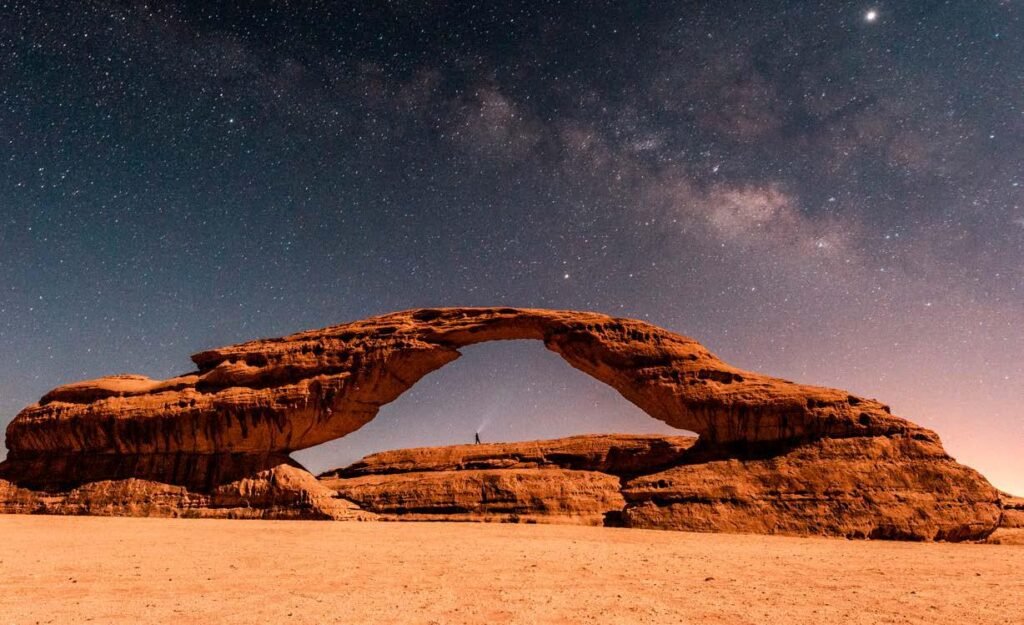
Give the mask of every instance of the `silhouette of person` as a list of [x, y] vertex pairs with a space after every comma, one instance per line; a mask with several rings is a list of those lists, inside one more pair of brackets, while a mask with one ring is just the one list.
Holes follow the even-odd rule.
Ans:
[[475, 435], [475, 442], [476, 444], [480, 444], [481, 442], [480, 435], [479, 437], [479, 432], [476, 432]]

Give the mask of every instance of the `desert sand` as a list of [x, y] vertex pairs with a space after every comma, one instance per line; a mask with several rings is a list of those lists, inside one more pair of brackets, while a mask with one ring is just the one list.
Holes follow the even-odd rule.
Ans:
[[0, 625], [46, 623], [198, 623], [221, 624], [278, 623], [700, 623], [731, 624], [1024, 623], [1023, 547], [1007, 545], [921, 543], [691, 533], [575, 526], [430, 523], [349, 523], [0, 515]]

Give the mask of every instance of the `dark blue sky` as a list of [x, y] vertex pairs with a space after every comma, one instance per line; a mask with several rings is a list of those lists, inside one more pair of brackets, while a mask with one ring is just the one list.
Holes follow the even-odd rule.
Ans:
[[[397, 2], [85, 3], [69, 14], [65, 3], [0, 3], [0, 425], [54, 385], [127, 370], [162, 377], [190, 369], [189, 354], [208, 347], [423, 305], [514, 305], [588, 309], [643, 318], [696, 338], [732, 364], [798, 380], [847, 388], [888, 401], [898, 413], [939, 431], [952, 453], [1006, 488], [1024, 492], [1024, 95], [1024, 27], [1018, 2], [636, 2], [452, 3]], [[465, 441], [484, 422], [484, 438], [518, 439], [606, 430], [666, 430], [596, 383], [552, 358], [538, 343], [470, 348], [464, 359], [429, 377], [361, 432], [301, 456], [316, 471], [385, 447]]]

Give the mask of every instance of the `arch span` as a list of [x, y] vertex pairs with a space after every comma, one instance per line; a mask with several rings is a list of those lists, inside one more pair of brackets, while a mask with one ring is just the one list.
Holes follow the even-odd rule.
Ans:
[[381, 406], [395, 399], [427, 374], [458, 358], [459, 348], [481, 342], [514, 339], [537, 339], [574, 367], [607, 384], [651, 416], [677, 428], [698, 432], [705, 445], [745, 442], [787, 441], [914, 432], [929, 439], [935, 435], [891, 414], [883, 404], [833, 389], [801, 385], [728, 366], [696, 341], [641, 321], [584, 312], [513, 308], [440, 308], [405, 311], [274, 339], [259, 340], [202, 352], [192, 357], [199, 371], [160, 382], [141, 376], [116, 376], [59, 387], [20, 413], [7, 429], [7, 444], [13, 457], [28, 454], [264, 454], [283, 455], [342, 437], [373, 419]]
[[[630, 527], [697, 530], [801, 533], [961, 540], [987, 536], [1002, 518], [998, 494], [980, 475], [948, 458], [935, 434], [894, 416], [882, 404], [838, 390], [801, 385], [728, 366], [695, 341], [643, 322], [584, 312], [507, 308], [442, 308], [401, 312], [313, 331], [210, 350], [193, 356], [198, 371], [164, 381], [126, 374], [57, 387], [17, 416], [7, 429], [8, 458], [0, 466], [0, 511], [153, 515], [255, 516], [267, 518], [362, 518], [368, 513], [292, 462], [289, 453], [342, 437], [372, 420], [382, 405], [391, 402], [424, 376], [459, 357], [459, 348], [483, 342], [511, 339], [537, 339], [572, 366], [609, 385], [648, 414], [672, 426], [697, 432], [701, 440], [666, 468], [644, 453], [629, 456], [635, 476], [626, 483], [606, 475], [597, 481], [621, 491], [599, 499], [599, 511], [610, 500], [626, 502], [619, 515]], [[579, 477], [570, 471], [560, 477], [569, 484]], [[445, 489], [454, 477], [435, 478]]]
[[544, 440], [588, 434], [628, 433], [641, 435], [696, 436], [693, 432], [681, 431], [649, 416], [609, 386], [567, 365], [562, 358], [534, 339], [486, 342], [462, 348], [458, 359], [428, 374], [395, 400], [383, 406], [373, 420], [346, 436], [292, 453], [291, 457], [315, 474], [359, 461], [365, 456], [387, 450], [446, 446], [472, 443], [478, 434], [484, 443]]

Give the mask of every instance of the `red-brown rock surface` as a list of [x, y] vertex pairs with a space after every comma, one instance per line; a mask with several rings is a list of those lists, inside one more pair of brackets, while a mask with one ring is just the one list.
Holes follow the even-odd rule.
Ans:
[[375, 520], [376, 515], [361, 510], [356, 504], [338, 497], [335, 491], [320, 483], [307, 471], [291, 463], [252, 473], [249, 477], [220, 485], [205, 492], [192, 491], [185, 487], [164, 482], [134, 478], [92, 481], [61, 491], [41, 491], [24, 488], [0, 479], [0, 513], [43, 514], [209, 518], [246, 518], [336, 520]]
[[588, 525], [603, 525], [609, 513], [618, 515], [625, 503], [621, 494], [619, 479], [611, 475], [593, 471], [580, 471], [546, 468], [475, 469], [454, 471], [434, 471], [371, 475], [353, 478], [322, 480], [326, 487], [336, 490], [340, 497], [353, 501], [363, 509], [377, 513], [387, 520], [430, 520], [568, 523]]
[[654, 417], [679, 428], [698, 432], [707, 442], [768, 441], [838, 436], [915, 434], [937, 440], [934, 434], [891, 415], [884, 405], [837, 390], [796, 384], [731, 367], [693, 340], [642, 322], [592, 313], [504, 308], [454, 308], [406, 311], [276, 339], [256, 341], [195, 354], [198, 372], [163, 381], [137, 376], [117, 376], [58, 387], [21, 412], [7, 429], [7, 444], [13, 456], [28, 452], [143, 454], [186, 452], [192, 454], [293, 452], [346, 435], [372, 419], [380, 406], [395, 399], [424, 375], [458, 358], [460, 347], [491, 340], [538, 339], [579, 369], [610, 385]]
[[615, 475], [644, 474], [677, 465], [698, 439], [688, 436], [674, 436], [605, 434], [601, 435], [583, 435], [551, 440], [474, 444], [393, 450], [372, 454], [349, 466], [322, 474], [321, 479], [358, 477], [368, 475], [438, 471], [461, 471], [479, 469], [511, 469], [556, 468], [583, 471], [595, 471]]
[[1015, 529], [1024, 529], [1024, 498], [1002, 493], [1001, 500], [1003, 511], [1003, 517], [999, 527]]
[[321, 482], [344, 498], [388, 519], [407, 520], [512, 521], [598, 525], [617, 521], [625, 504], [619, 476], [645, 473], [678, 464], [697, 439], [693, 437], [668, 437], [649, 435], [583, 435], [563, 439], [392, 450], [371, 455], [350, 466], [320, 475]]
[[[571, 365], [608, 384], [653, 417], [701, 435], [697, 450], [703, 459], [744, 459], [730, 474], [742, 474], [754, 499], [783, 501], [790, 490], [778, 490], [755, 476], [771, 467], [750, 459], [805, 453], [799, 462], [819, 463], [824, 474], [835, 477], [843, 470], [827, 453], [818, 460], [814, 451], [826, 441], [845, 439], [865, 440], [865, 450], [891, 447], [897, 456], [885, 465], [910, 471], [904, 494], [891, 499], [875, 498], [894, 484], [888, 468], [877, 474], [851, 466], [866, 483], [859, 492], [873, 494], [861, 507], [837, 505], [827, 509], [852, 516], [835, 528], [866, 527], [873, 521], [853, 522], [852, 515], [878, 515], [874, 507], [904, 502], [908, 513], [937, 517], [914, 537], [974, 538], [992, 531], [992, 506], [998, 506], [998, 494], [980, 477], [947, 459], [936, 434], [892, 415], [884, 404], [833, 389], [801, 385], [728, 366], [695, 341], [643, 322], [583, 312], [504, 308], [449, 308], [406, 311], [298, 334], [211, 350], [192, 356], [198, 371], [163, 381], [129, 374], [61, 386], [21, 412], [7, 428], [8, 459], [0, 467], [0, 477], [19, 487], [69, 496], [75, 489], [101, 481], [135, 479], [181, 487], [205, 496], [228, 484], [255, 478], [269, 483], [260, 489], [272, 492], [274, 468], [288, 463], [288, 453], [349, 434], [371, 420], [380, 409], [429, 373], [459, 357], [458, 348], [490, 340], [537, 339]], [[632, 516], [639, 525], [680, 527], [675, 508], [682, 479], [672, 473], [660, 494], [638, 484], [626, 494], [664, 508], [662, 518]], [[735, 525], [762, 532], [772, 529], [736, 521]], [[651, 466], [628, 472], [637, 475], [666, 467]], [[948, 472], [941, 479], [931, 476], [939, 468]], [[814, 532], [820, 525], [797, 524]], [[743, 474], [748, 459], [752, 474]]]
[[[646, 436], [600, 435], [541, 441], [396, 450], [374, 454], [350, 466], [320, 476], [324, 484], [366, 509], [397, 520], [522, 520], [595, 524], [601, 521], [639, 528], [906, 539], [923, 540], [959, 540], [981, 537], [994, 528], [1004, 513], [990, 486], [977, 472], [958, 464], [929, 443], [906, 437], [827, 439], [805, 444], [767, 458], [719, 459], [693, 444], [694, 438]], [[624, 456], [658, 459], [643, 469], [640, 465], [613, 461]]]
[[622, 490], [628, 504], [623, 514], [628, 527], [772, 534], [817, 534], [837, 536], [925, 540], [963, 540], [986, 536], [1000, 522], [1000, 505], [987, 481], [979, 473], [954, 461], [932, 443], [905, 437], [871, 437], [867, 438], [823, 439], [765, 459], [719, 459], [704, 461], [698, 456], [688, 459], [689, 463], [628, 481]]

